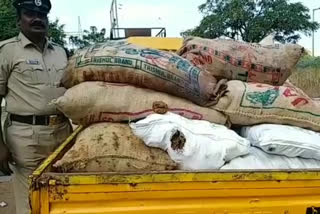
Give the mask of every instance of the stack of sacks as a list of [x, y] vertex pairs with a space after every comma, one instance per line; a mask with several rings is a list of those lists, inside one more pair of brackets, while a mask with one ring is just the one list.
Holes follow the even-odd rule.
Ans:
[[[258, 153], [254, 148], [250, 148], [249, 139], [242, 138], [224, 126], [230, 122], [237, 125], [252, 125], [264, 123], [287, 124], [320, 131], [320, 107], [301, 91], [286, 81], [303, 52], [303, 48], [297, 45], [286, 45], [264, 46], [226, 40], [210, 40], [194, 38], [186, 40], [178, 55], [172, 53], [140, 47], [129, 43], [125, 40], [98, 44], [78, 52], [70, 61], [63, 83], [69, 90], [55, 102], [57, 108], [76, 123], [84, 125], [94, 124], [86, 129], [86, 141], [79, 136], [75, 145], [57, 165], [62, 171], [145, 171], [175, 169], [177, 163], [178, 169], [190, 170], [209, 169], [218, 169], [235, 161]], [[161, 161], [155, 162], [151, 155], [156, 152]], [[128, 125], [123, 122], [139, 121], [131, 124], [132, 134]], [[97, 122], [114, 122], [98, 126]], [[123, 127], [128, 134], [120, 134]], [[100, 139], [106, 132], [105, 140]], [[131, 165], [131, 160], [136, 160], [135, 164]], [[136, 139], [135, 134], [142, 139]], [[106, 167], [105, 163], [112, 164]], [[153, 150], [159, 148], [163, 151]], [[117, 140], [121, 136], [127, 136]]]
[[62, 83], [68, 90], [63, 96], [54, 101], [58, 109], [71, 119], [74, 123], [89, 126], [78, 137], [74, 145], [56, 165], [59, 170], [66, 172], [84, 172], [115, 171], [119, 172], [126, 171], [158, 171], [175, 169], [175, 163], [171, 160], [166, 152], [156, 148], [151, 148], [146, 145], [131, 132], [128, 121], [136, 121], [156, 112], [162, 114], [169, 111], [181, 115], [186, 118], [211, 121], [218, 124], [227, 125], [228, 121], [224, 114], [213, 109], [204, 107], [214, 105], [226, 92], [226, 80], [218, 80], [208, 72], [198, 68], [185, 59], [173, 53], [145, 48], [130, 44], [125, 40], [119, 41], [110, 41], [81, 50], [73, 56], [68, 65], [66, 74], [63, 78]]
[[[300, 89], [291, 84], [287, 79], [291, 74], [293, 69], [305, 51], [299, 45], [291, 44], [284, 45], [280, 44], [264, 45], [247, 43], [238, 41], [218, 39], [212, 40], [193, 37], [185, 39], [183, 46], [177, 53], [190, 61], [196, 66], [209, 72], [218, 79], [224, 78], [228, 79], [228, 92], [219, 100], [217, 104], [210, 107], [225, 114], [233, 125], [244, 126], [262, 124], [279, 124], [277, 125], [261, 125], [265, 128], [258, 127], [244, 128], [242, 134], [253, 144], [249, 155], [236, 158], [221, 169], [285, 169], [308, 168], [320, 168], [319, 156], [320, 142], [319, 134], [320, 128], [320, 102], [310, 98]], [[259, 131], [259, 135], [253, 134]]]
[[292, 44], [283, 45], [279, 44], [266, 46], [222, 39], [213, 40], [197, 38], [189, 38], [184, 41], [184, 46], [177, 52], [182, 56], [188, 59], [200, 68], [207, 70], [218, 79], [223, 78], [229, 79], [228, 86], [228, 92], [221, 98], [217, 104], [210, 107], [227, 115], [232, 124], [241, 125], [252, 125], [264, 123], [285, 124], [320, 131], [320, 103], [307, 96], [303, 91], [286, 81], [294, 67], [303, 54], [303, 48], [298, 45]]
[[211, 106], [217, 103], [220, 97], [226, 93], [226, 80], [223, 79], [219, 81], [208, 72], [198, 68], [185, 59], [173, 53], [140, 47], [129, 43], [125, 40], [118, 41], [109, 41], [103, 44], [97, 44], [85, 49], [81, 50], [73, 56], [69, 63], [66, 74], [63, 78], [62, 82], [65, 87], [69, 88], [65, 95], [55, 101], [57, 108], [76, 123], [87, 125], [92, 123], [110, 121], [115, 122], [130, 121], [144, 118], [155, 110], [168, 111], [182, 115], [187, 118], [206, 120], [224, 125], [227, 121], [225, 116], [213, 109], [202, 107], [205, 106]]

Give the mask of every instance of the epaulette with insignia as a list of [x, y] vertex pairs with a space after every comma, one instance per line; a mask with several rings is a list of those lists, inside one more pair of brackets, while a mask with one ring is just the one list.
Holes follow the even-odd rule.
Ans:
[[12, 43], [19, 42], [20, 41], [18, 37], [14, 37], [12, 38], [11, 38], [7, 40], [1, 41], [0, 44], [0, 49], [6, 45]]

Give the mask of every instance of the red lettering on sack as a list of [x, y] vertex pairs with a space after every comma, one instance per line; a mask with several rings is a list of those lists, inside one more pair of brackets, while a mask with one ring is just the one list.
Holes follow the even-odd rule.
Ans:
[[213, 63], [213, 60], [211, 56], [207, 55], [202, 55], [204, 56], [198, 56], [193, 58], [191, 61], [194, 65], [198, 65], [211, 64]]
[[212, 57], [208, 55], [207, 58], [207, 62], [208, 64], [212, 64], [213, 62], [213, 61]]
[[194, 65], [201, 65], [201, 61], [196, 57], [195, 57], [191, 60]]
[[212, 60], [211, 56], [207, 55], [204, 55], [199, 57], [201, 62], [204, 64], [208, 63], [206, 64], [212, 64], [213, 60]]
[[308, 104], [309, 102], [307, 99], [303, 98], [298, 98], [296, 99], [292, 102], [293, 107], [294, 106], [298, 106], [296, 105], [302, 104], [299, 106], [303, 106]]
[[201, 65], [204, 65], [205, 63], [205, 57], [203, 56], [199, 56], [199, 58], [198, 58]]
[[[257, 75], [251, 71], [249, 71], [248, 74], [248, 80], [253, 82], [257, 82], [255, 78]], [[259, 87], [262, 85], [258, 85], [255, 87]]]
[[288, 88], [284, 91], [283, 95], [286, 97], [290, 97], [297, 96], [299, 95], [297, 94], [292, 90], [289, 88]]
[[247, 70], [251, 69], [251, 62], [247, 61], [244, 61], [243, 64], [243, 68]]
[[210, 48], [209, 47], [207, 52], [211, 55], [214, 55], [215, 52], [214, 49]]

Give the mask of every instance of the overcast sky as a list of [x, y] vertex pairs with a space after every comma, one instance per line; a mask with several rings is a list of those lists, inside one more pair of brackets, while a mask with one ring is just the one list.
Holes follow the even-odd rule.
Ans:
[[[119, 27], [165, 27], [167, 30], [167, 37], [180, 37], [180, 32], [195, 27], [200, 23], [202, 16], [198, 10], [198, 6], [207, 0], [118, 0]], [[78, 31], [78, 16], [81, 16], [81, 21], [82, 29], [89, 29], [89, 27], [93, 25], [98, 27], [99, 29], [106, 28], [109, 35], [110, 23], [109, 13], [112, 0], [52, 0], [53, 8], [50, 15], [51, 19], [59, 18], [60, 22], [66, 25], [64, 29], [68, 32], [73, 32]], [[320, 8], [320, 0], [290, 0], [293, 2], [301, 2], [310, 9], [310, 15], [313, 8]], [[311, 37], [302, 36], [302, 38], [299, 43], [311, 51], [312, 43]], [[320, 56], [320, 29], [315, 35], [315, 49], [316, 55]], [[320, 22], [320, 9], [315, 14], [315, 20]]]

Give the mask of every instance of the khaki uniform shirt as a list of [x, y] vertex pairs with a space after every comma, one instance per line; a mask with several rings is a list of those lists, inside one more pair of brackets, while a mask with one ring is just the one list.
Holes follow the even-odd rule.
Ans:
[[59, 86], [65, 68], [67, 64], [67, 57], [64, 49], [55, 44], [48, 42], [46, 44], [43, 52], [34, 44], [21, 33], [17, 37], [1, 42], [0, 43], [0, 95], [4, 96], [7, 104], [6, 107], [6, 111], [13, 114], [22, 115], [47, 115], [58, 114], [56, 107], [50, 103], [54, 99], [64, 95], [65, 89]]

